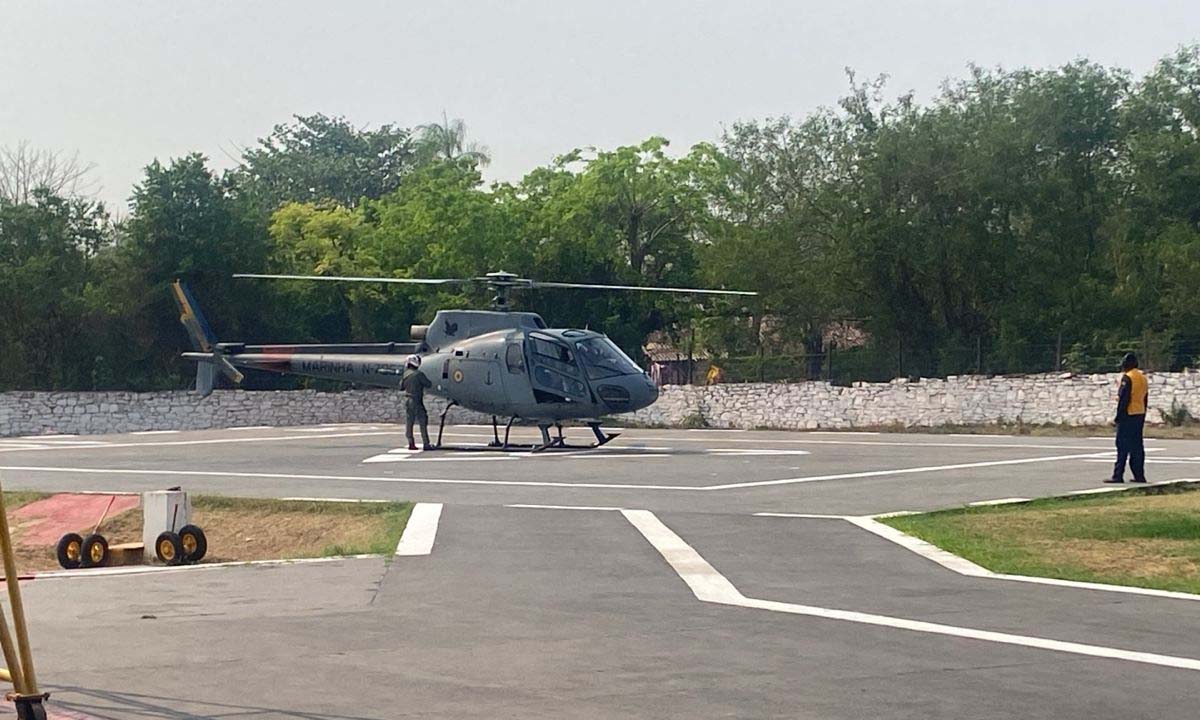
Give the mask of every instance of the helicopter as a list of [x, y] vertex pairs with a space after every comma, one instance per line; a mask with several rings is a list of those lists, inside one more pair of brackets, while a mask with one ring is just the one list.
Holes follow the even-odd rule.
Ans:
[[[425, 285], [483, 285], [495, 293], [489, 310], [439, 310], [429, 325], [411, 325], [409, 342], [330, 344], [254, 344], [218, 342], [187, 285], [176, 279], [171, 289], [194, 349], [182, 356], [197, 362], [196, 391], [204, 398], [213, 391], [219, 373], [237, 385], [245, 378], [239, 367], [389, 388], [399, 388], [408, 356], [415, 355], [422, 359], [417, 370], [431, 380], [430, 392], [448, 400], [440, 418], [436, 448], [441, 448], [447, 412], [455, 405], [492, 416], [493, 441], [486, 447], [504, 450], [595, 449], [620, 435], [601, 431], [601, 416], [631, 412], [655, 403], [659, 390], [647, 374], [604, 334], [588, 329], [553, 329], [537, 313], [510, 311], [510, 293], [514, 290], [548, 288], [750, 296], [758, 293], [733, 290], [546, 282], [501, 271], [471, 278], [421, 278], [285, 275], [238, 273], [233, 277], [253, 279]], [[592, 430], [596, 443], [584, 446], [568, 445], [563, 432], [563, 421], [580, 421]], [[539, 427], [542, 443], [534, 445], [510, 443], [511, 428], [517, 420]], [[498, 418], [507, 418], [502, 440]]]

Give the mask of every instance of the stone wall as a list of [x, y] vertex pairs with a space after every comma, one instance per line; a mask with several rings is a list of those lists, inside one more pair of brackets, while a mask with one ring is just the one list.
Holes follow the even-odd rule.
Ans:
[[[1077, 376], [1049, 375], [992, 378], [969, 376], [836, 387], [823, 382], [663, 387], [657, 404], [625, 417], [637, 423], [660, 425], [699, 425], [724, 428], [832, 429], [894, 425], [923, 426], [1005, 423], [1100, 425], [1112, 419], [1118, 374]], [[403, 397], [396, 391], [364, 390], [329, 393], [310, 391], [247, 392], [219, 390], [206, 399], [189, 392], [130, 393], [122, 392], [82, 393], [0, 392], [0, 436], [204, 429], [254, 425], [282, 426], [347, 422], [395, 422], [403, 420]], [[1151, 374], [1151, 422], [1162, 422], [1161, 411], [1177, 401], [1200, 414], [1200, 372]], [[454, 407], [449, 422], [486, 423], [489, 418]], [[428, 406], [433, 424], [444, 406], [440, 398], [429, 397]]]
[[[850, 387], [836, 387], [824, 382], [785, 384], [733, 384], [713, 386], [665, 386], [657, 404], [632, 414], [637, 422], [656, 425], [699, 425], [721, 428], [837, 429], [899, 425], [915, 427], [1004, 423], [1102, 425], [1113, 419], [1119, 374], [1073, 376], [1054, 374], [1009, 377], [955, 376], [945, 379], [898, 380], [887, 383], [856, 383]], [[1200, 372], [1150, 373], [1151, 422], [1162, 422], [1162, 409], [1169, 409], [1175, 400], [1200, 415]]]
[[[284, 426], [350, 422], [404, 422], [404, 400], [401, 392], [382, 390], [361, 390], [330, 393], [307, 391], [252, 392], [236, 390], [218, 391], [206, 398], [184, 391], [147, 393], [113, 392], [76, 393], [22, 392], [0, 393], [0, 436], [115, 433], [151, 430], [189, 430], [259, 425]], [[448, 422], [484, 422], [483, 416], [456, 407], [451, 410]], [[433, 430], [444, 405], [442, 399], [427, 395], [427, 406]]]

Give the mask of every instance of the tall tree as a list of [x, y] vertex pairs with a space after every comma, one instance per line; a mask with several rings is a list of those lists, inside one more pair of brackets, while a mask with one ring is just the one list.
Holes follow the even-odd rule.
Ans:
[[225, 191], [200, 154], [192, 154], [163, 164], [156, 161], [147, 166], [144, 179], [133, 191], [133, 211], [114, 250], [101, 260], [107, 280], [104, 293], [95, 301], [115, 319], [105, 356], [122, 366], [116, 371], [139, 387], [180, 386], [192, 369], [178, 359], [178, 353], [188, 347], [169, 293], [169, 282], [178, 278], [191, 283], [220, 338], [264, 336], [274, 312], [248, 312], [252, 308], [268, 308], [260, 286], [231, 279], [232, 272], [264, 270], [268, 249], [265, 238], [253, 231], [256, 221], [252, 212]]
[[379, 198], [397, 189], [414, 164], [416, 151], [410, 131], [387, 124], [374, 129], [357, 128], [343, 118], [316, 114], [308, 116], [296, 116], [293, 122], [277, 125], [269, 135], [242, 153], [241, 165], [229, 174], [227, 180], [240, 195], [247, 197], [269, 213], [287, 202], [313, 202], [330, 201], [348, 207], [356, 206], [363, 199]]
[[464, 161], [483, 168], [490, 163], [490, 155], [487, 147], [477, 142], [468, 140], [465, 121], [457, 118], [452, 120], [443, 113], [442, 121], [422, 125], [418, 127], [416, 147], [419, 158], [425, 163], [443, 161], [455, 163]]
[[85, 298], [96, 254], [110, 241], [111, 227], [102, 205], [79, 199], [65, 199], [41, 189], [34, 191], [29, 202], [14, 203], [0, 197], [0, 307], [4, 308], [0, 331], [0, 390], [38, 388], [87, 389], [91, 387], [92, 354]]
[[13, 147], [0, 147], [0, 198], [14, 204], [28, 204], [38, 202], [37, 191], [44, 191], [50, 196], [62, 198], [91, 197], [97, 188], [91, 175], [94, 165], [82, 161], [77, 153], [69, 155], [61, 152], [33, 147], [27, 142], [19, 142]]

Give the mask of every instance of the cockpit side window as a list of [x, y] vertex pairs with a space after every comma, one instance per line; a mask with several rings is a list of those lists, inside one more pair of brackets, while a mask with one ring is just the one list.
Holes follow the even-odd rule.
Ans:
[[532, 341], [534, 352], [542, 357], [546, 357], [561, 363], [565, 363], [574, 364], [574, 359], [570, 349], [565, 346], [533, 336]]

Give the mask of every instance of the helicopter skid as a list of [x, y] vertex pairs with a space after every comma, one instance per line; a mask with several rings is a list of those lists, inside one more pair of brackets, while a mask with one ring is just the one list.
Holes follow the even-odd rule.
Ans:
[[434, 448], [439, 451], [466, 452], [502, 452], [545, 453], [590, 450], [596, 449], [618, 437], [621, 433], [606, 433], [603, 442], [588, 444], [574, 444], [560, 441], [557, 437], [548, 444], [538, 444], [520, 443], [476, 445], [472, 446], [456, 445], [438, 445]]
[[[509, 442], [510, 431], [517, 418], [510, 417], [505, 427], [504, 440], [501, 442], [497, 419], [493, 415], [493, 441], [484, 446], [449, 446], [442, 443], [446, 417], [449, 411], [456, 403], [451, 402], [442, 413], [440, 421], [435, 449], [468, 452], [518, 452], [539, 453], [551, 451], [572, 451], [596, 449], [619, 437], [620, 433], [606, 433], [601, 430], [599, 422], [588, 422], [587, 426], [591, 429], [596, 439], [596, 443], [585, 445], [567, 443], [562, 424], [538, 424], [542, 437], [542, 443], [534, 444]], [[551, 426], [557, 429], [557, 437], [551, 437], [550, 430]]]
[[554, 438], [550, 443], [544, 443], [533, 448], [531, 452], [536, 453], [549, 452], [557, 450], [563, 451], [580, 450], [589, 450], [596, 449], [619, 437], [620, 433], [603, 433], [599, 432], [597, 427], [597, 442], [583, 445], [567, 443], [563, 437]]

